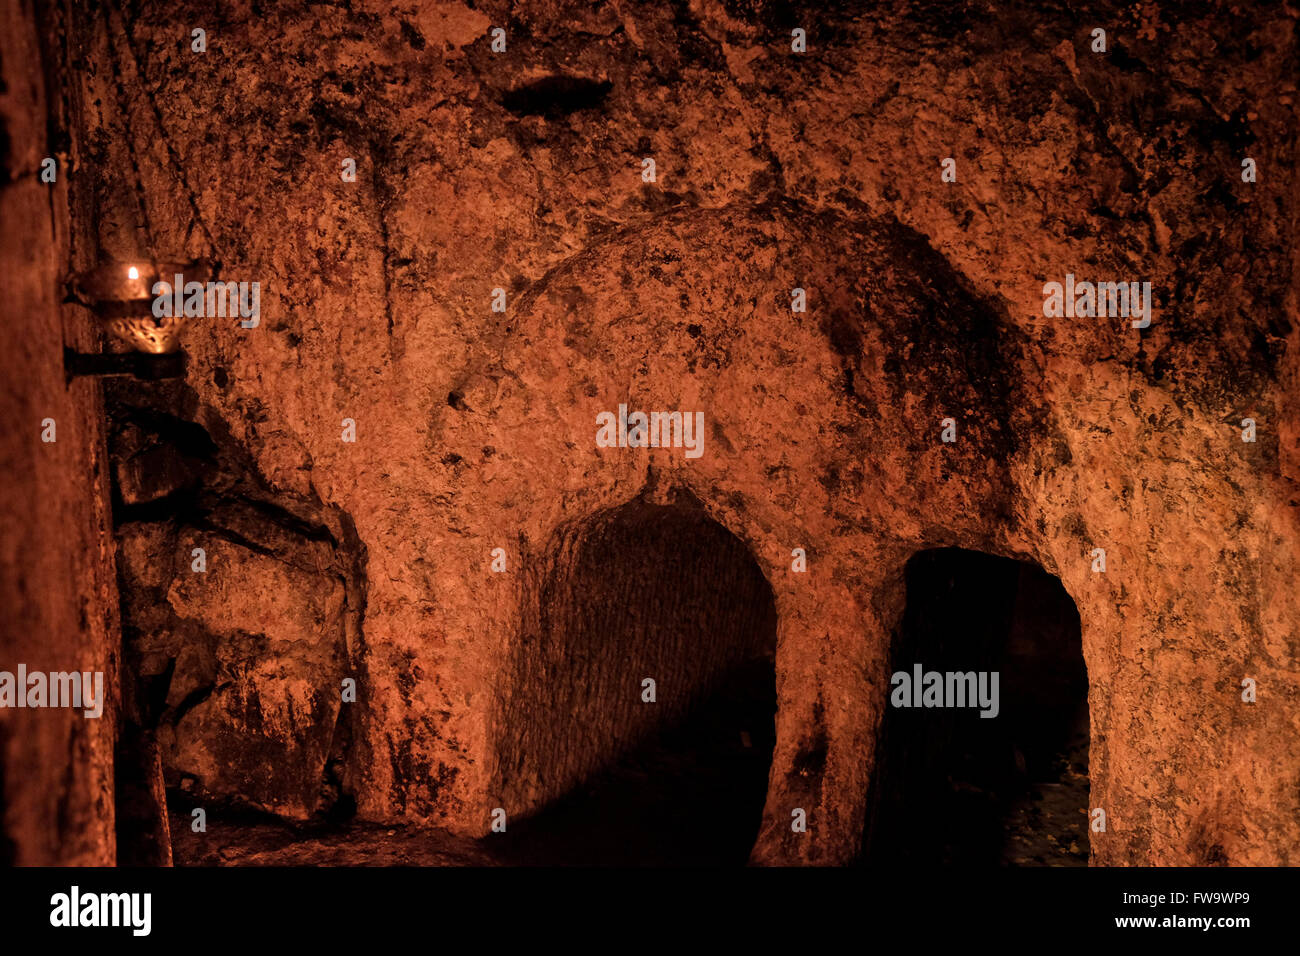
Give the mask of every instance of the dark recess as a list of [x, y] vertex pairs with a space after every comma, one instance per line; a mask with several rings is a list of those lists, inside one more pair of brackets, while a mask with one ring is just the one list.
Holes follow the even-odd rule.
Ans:
[[934, 549], [916, 554], [906, 567], [907, 606], [893, 645], [891, 672], [910, 671], [919, 662], [926, 671], [999, 671], [999, 712], [996, 718], [980, 718], [979, 708], [886, 708], [873, 778], [864, 859], [874, 865], [1083, 865], [1087, 863], [1088, 731], [1087, 684], [1078, 611], [1059, 581], [1035, 565], [959, 549]]
[[518, 115], [538, 115], [552, 118], [600, 106], [612, 88], [612, 83], [562, 75], [553, 75], [536, 80], [511, 90], [504, 95], [502, 102], [506, 109]]

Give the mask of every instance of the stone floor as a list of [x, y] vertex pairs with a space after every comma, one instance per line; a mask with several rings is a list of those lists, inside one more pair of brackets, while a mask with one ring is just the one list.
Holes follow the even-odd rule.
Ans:
[[172, 808], [173, 860], [178, 865], [490, 865], [744, 866], [758, 832], [774, 741], [775, 691], [771, 661], [761, 660], [735, 670], [683, 724], [652, 739], [531, 819], [508, 822], [507, 832], [475, 841], [440, 830], [379, 827], [356, 823], [298, 828], [266, 816], [209, 810], [206, 833], [193, 833], [187, 809]]
[[474, 841], [441, 830], [401, 828], [394, 829], [356, 824], [337, 829], [299, 829], [280, 822], [209, 817], [207, 833], [191, 833], [189, 817], [174, 812], [171, 817], [174, 865], [181, 866], [488, 866], [494, 862]]
[[1004, 820], [1005, 841], [1003, 845], [1002, 862], [1007, 865], [1028, 866], [1071, 866], [1086, 865], [1089, 853], [1088, 778], [1086, 771], [1086, 744], [1077, 744], [1058, 759], [1060, 769], [1058, 781], [1034, 783], [1013, 802]]
[[[334, 827], [300, 828], [264, 817], [211, 815], [206, 833], [192, 833], [188, 814], [171, 814], [174, 862], [177, 866], [450, 866], [555, 865], [743, 865], [761, 807], [763, 759], [755, 759], [755, 741], [737, 737], [733, 745], [716, 740], [710, 750], [687, 755], [662, 745], [642, 751], [537, 817], [514, 826], [504, 835], [475, 840], [437, 829], [393, 828], [355, 823]], [[1076, 751], [1061, 755], [1059, 781], [1034, 783], [1013, 802], [1003, 821], [1002, 865], [1012, 866], [1085, 866], [1088, 860], [1087, 777]], [[717, 826], [733, 809], [743, 809], [735, 826]], [[696, 771], [687, 790], [679, 784], [686, 769]], [[967, 793], [971, 801], [982, 800], [982, 794]], [[736, 788], [746, 781], [757, 786]]]

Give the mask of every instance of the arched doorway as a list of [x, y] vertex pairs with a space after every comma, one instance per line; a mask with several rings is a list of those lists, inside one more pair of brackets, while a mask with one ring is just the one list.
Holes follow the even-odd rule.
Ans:
[[915, 554], [906, 567], [906, 608], [892, 645], [890, 698], [882, 724], [864, 844], [866, 860], [872, 864], [1039, 865], [1085, 865], [1088, 857], [1088, 733], [1087, 683], [1078, 610], [1058, 580], [1036, 565], [960, 549], [934, 549]]
[[712, 519], [694, 498], [669, 505], [635, 501], [560, 530], [530, 572], [523, 627], [512, 656], [510, 690], [500, 724], [502, 789], [531, 816], [512, 823], [489, 844], [507, 859], [518, 862], [628, 865], [745, 863], [760, 823], [774, 741], [776, 613], [771, 589], [745, 544]]

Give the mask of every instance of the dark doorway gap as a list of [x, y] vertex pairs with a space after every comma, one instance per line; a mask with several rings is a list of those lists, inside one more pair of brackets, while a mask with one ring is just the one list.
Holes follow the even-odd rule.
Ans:
[[[517, 703], [507, 720], [506, 762], [521, 779], [548, 781], [553, 798], [529, 818], [510, 819], [506, 832], [488, 836], [482, 846], [506, 862], [571, 865], [744, 865], [758, 833], [775, 739], [775, 670], [776, 614], [772, 591], [747, 546], [706, 514], [699, 502], [689, 497], [665, 506], [639, 500], [599, 514], [557, 535], [536, 586], [537, 628], [519, 643]], [[657, 680], [657, 703], [644, 703], [638, 690], [645, 675]]]
[[999, 715], [981, 719], [978, 709], [885, 707], [864, 840], [864, 861], [873, 865], [1085, 865], [1088, 858], [1088, 689], [1078, 610], [1059, 581], [1036, 565], [960, 549], [934, 549], [917, 553], [906, 567], [907, 606], [892, 645], [891, 674], [922, 664], [925, 671], [997, 671], [999, 675]]

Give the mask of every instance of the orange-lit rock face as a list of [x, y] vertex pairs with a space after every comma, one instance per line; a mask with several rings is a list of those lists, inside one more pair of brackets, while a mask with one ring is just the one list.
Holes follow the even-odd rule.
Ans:
[[[319, 542], [300, 542], [264, 515], [236, 515], [236, 521], [177, 531], [146, 522], [124, 524], [121, 535], [123, 564], [128, 570], [127, 612], [136, 629], [132, 643], [138, 657], [131, 662], [147, 686], [162, 689], [166, 697], [156, 705], [167, 785], [228, 797], [238, 796], [245, 804], [293, 819], [305, 819], [318, 809], [319, 792], [339, 722], [346, 656], [345, 587], [331, 571], [331, 552]], [[198, 553], [211, 556], [211, 567], [195, 572]], [[174, 563], [161, 563], [163, 555], [175, 556]]]
[[[365, 821], [434, 823], [483, 835], [497, 806], [521, 816], [565, 789], [635, 736], [642, 677], [656, 677], [661, 695], [700, 686], [736, 641], [641, 661], [610, 654], [580, 609], [607, 607], [635, 570], [612, 537], [601, 560], [573, 544], [614, 509], [694, 502], [763, 575], [775, 609], [776, 741], [756, 862], [848, 862], [860, 848], [909, 557], [926, 548], [956, 546], [1034, 561], [1059, 579], [1077, 608], [1088, 675], [1090, 807], [1106, 810], [1107, 831], [1089, 834], [1093, 863], [1294, 863], [1300, 840], [1296, 428], [1285, 400], [1295, 389], [1292, 150], [1291, 19], [1108, 10], [1109, 53], [1090, 51], [1091, 20], [1027, 10], [962, 14], [946, 3], [900, 11], [704, 2], [681, 8], [552, 3], [328, 8], [240, 5], [212, 22], [207, 55], [178, 44], [197, 12], [158, 6], [120, 30], [88, 27], [87, 168], [129, 170], [132, 136], [160, 244], [177, 259], [215, 254], [227, 279], [261, 282], [261, 326], [191, 322], [185, 385], [114, 390], [116, 402], [202, 425], [218, 450], [181, 511], [125, 510], [120, 530], [124, 580], [149, 581], [125, 601], [131, 629], [160, 618], [149, 674], [172, 673], [160, 739], [166, 773], [198, 776], [204, 790], [301, 819], [320, 809], [312, 788], [335, 772]], [[1047, 317], [1043, 285], [1079, 280], [1152, 282], [1150, 327], [1119, 317]], [[629, 410], [703, 412], [703, 450], [598, 446], [597, 415]], [[98, 236], [107, 254], [139, 254], [129, 199], [116, 176], [96, 184]], [[242, 525], [249, 501], [273, 506], [272, 532]], [[116, 108], [109, 58], [140, 99]], [[576, 740], [574, 725], [609, 707], [609, 724]], [[203, 540], [211, 570], [195, 578], [188, 553]], [[732, 619], [705, 601], [691, 626]], [[491, 53], [487, 31], [505, 24], [507, 52]], [[713, 574], [717, 557], [689, 560], [687, 574]], [[338, 702], [343, 676], [357, 679], [356, 702]], [[808, 29], [808, 52], [791, 52], [792, 28]], [[807, 811], [808, 832], [791, 832], [791, 810]], [[1260, 163], [1256, 183], [1240, 178], [1245, 156]], [[1258, 682], [1258, 701], [1241, 700], [1245, 677]], [[699, 545], [683, 527], [681, 555]]]
[[0, 384], [7, 420], [0, 432], [0, 471], [5, 483], [0, 510], [0, 669], [13, 675], [20, 664], [42, 672], [102, 672], [108, 692], [103, 715], [93, 720], [72, 709], [13, 709], [12, 702], [0, 712], [0, 865], [107, 865], [114, 861], [113, 789], [120, 635], [108, 501], [108, 463], [103, 448], [103, 402], [93, 385], [65, 382], [61, 347], [92, 349], [95, 338], [88, 325], [62, 329], [57, 290], [70, 227], [66, 176], [53, 190], [34, 173], [54, 149], [46, 143], [47, 114], [58, 93], [46, 88], [36, 55], [41, 32], [17, 4], [0, 9], [0, 229], [0, 297], [11, 320], [0, 324]]

